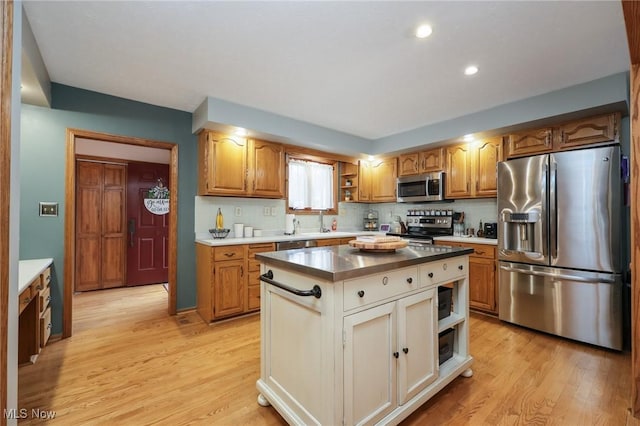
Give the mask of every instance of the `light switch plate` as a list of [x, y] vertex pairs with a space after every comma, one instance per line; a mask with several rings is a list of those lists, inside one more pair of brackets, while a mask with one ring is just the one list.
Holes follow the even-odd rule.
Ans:
[[270, 207], [267, 206], [263, 208], [263, 216], [269, 216], [270, 214]]
[[57, 217], [58, 215], [58, 203], [56, 202], [40, 202], [39, 205], [39, 216], [53, 217]]
[[276, 207], [272, 207], [270, 208], [271, 212], [271, 216], [276, 216]]

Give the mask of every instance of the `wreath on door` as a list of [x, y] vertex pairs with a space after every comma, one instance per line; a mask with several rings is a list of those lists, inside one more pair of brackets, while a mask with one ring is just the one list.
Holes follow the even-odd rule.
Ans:
[[169, 211], [169, 197], [170, 193], [168, 188], [164, 184], [163, 180], [159, 178], [155, 187], [153, 187], [148, 191], [147, 196], [144, 200], [144, 204], [147, 210], [153, 214], [160, 215], [166, 215]]

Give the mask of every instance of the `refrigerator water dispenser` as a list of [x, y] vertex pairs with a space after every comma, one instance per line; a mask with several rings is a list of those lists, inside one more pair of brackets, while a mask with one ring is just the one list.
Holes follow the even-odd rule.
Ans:
[[540, 213], [537, 211], [525, 212], [502, 213], [504, 250], [520, 252], [527, 252], [542, 253], [542, 249], [541, 238], [536, 238], [537, 235], [541, 235], [541, 230]]

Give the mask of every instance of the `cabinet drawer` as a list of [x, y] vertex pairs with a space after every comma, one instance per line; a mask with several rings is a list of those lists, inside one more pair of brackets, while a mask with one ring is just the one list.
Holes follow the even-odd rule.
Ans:
[[40, 319], [40, 346], [41, 348], [45, 346], [51, 334], [52, 325], [51, 320], [51, 308], [49, 307], [45, 312]]
[[418, 271], [416, 267], [412, 267], [372, 276], [345, 281], [343, 293], [344, 301], [344, 311], [367, 305], [381, 300], [399, 295], [418, 288]]
[[429, 263], [420, 266], [419, 271], [422, 287], [427, 287], [438, 284], [442, 284], [457, 280], [464, 277], [468, 268], [468, 262], [461, 257], [449, 259]]
[[214, 261], [236, 260], [244, 258], [244, 245], [238, 245], [236, 246], [216, 247], [214, 251]]
[[48, 307], [50, 303], [51, 297], [51, 290], [50, 286], [46, 286], [43, 290], [40, 291], [40, 314], [42, 314]]
[[32, 295], [32, 290], [33, 284], [32, 284], [21, 292], [19, 296], [19, 313], [22, 313], [23, 311], [26, 307], [31, 301], [33, 296]]
[[251, 259], [255, 259], [255, 254], [258, 253], [266, 252], [275, 251], [275, 245], [272, 243], [268, 243], [264, 244], [253, 244], [248, 246], [248, 258]]
[[496, 259], [495, 249], [496, 251], [496, 246], [487, 244], [467, 243], [463, 243], [444, 241], [438, 241], [437, 244], [440, 245], [446, 245], [454, 247], [462, 247], [471, 248], [475, 251], [468, 256], [475, 257], [480, 257], [492, 259]]
[[260, 267], [260, 262], [255, 259], [256, 253], [261, 253], [266, 252], [275, 251], [275, 245], [272, 243], [268, 243], [266, 244], [257, 244], [248, 246], [248, 270], [251, 272], [259, 271]]
[[495, 258], [495, 246], [482, 244], [476, 244], [471, 243], [467, 244], [461, 244], [461, 246], [471, 248], [475, 251], [469, 255], [475, 257], [480, 257], [484, 258], [493, 259]]
[[51, 270], [50, 268], [46, 268], [41, 275], [41, 279], [43, 288], [49, 287], [50, 286], [51, 276]]
[[248, 301], [247, 306], [248, 310], [253, 310], [260, 309], [260, 285], [252, 285], [248, 287]]

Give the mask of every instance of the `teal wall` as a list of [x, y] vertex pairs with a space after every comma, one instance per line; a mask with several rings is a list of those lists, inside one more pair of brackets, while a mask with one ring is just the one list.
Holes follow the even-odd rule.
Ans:
[[[72, 128], [156, 140], [178, 144], [178, 192], [177, 293], [177, 308], [181, 309], [195, 306], [194, 199], [197, 185], [196, 176], [197, 137], [191, 133], [192, 117], [190, 113], [155, 106], [53, 83], [52, 88], [52, 109], [22, 104], [21, 127], [20, 166], [21, 200], [20, 205], [20, 259], [52, 257], [54, 261], [54, 275], [52, 281], [52, 300], [53, 334], [62, 333], [62, 304], [65, 279], [63, 274], [64, 242], [65, 186], [66, 128]], [[39, 217], [38, 212], [39, 201], [53, 201], [59, 203], [59, 217]]]

